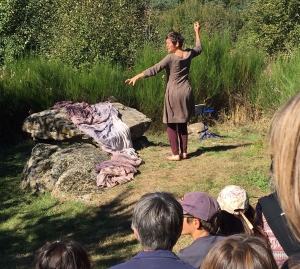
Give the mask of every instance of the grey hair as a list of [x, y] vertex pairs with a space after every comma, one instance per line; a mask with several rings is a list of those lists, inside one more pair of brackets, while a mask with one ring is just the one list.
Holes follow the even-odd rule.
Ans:
[[164, 192], [156, 192], [154, 193], [149, 193], [142, 196], [135, 206], [133, 213], [132, 223], [131, 228], [135, 230], [144, 249], [149, 250], [155, 250], [160, 249], [167, 250], [171, 250], [176, 243], [181, 234], [183, 222], [183, 211], [180, 204], [172, 194]]

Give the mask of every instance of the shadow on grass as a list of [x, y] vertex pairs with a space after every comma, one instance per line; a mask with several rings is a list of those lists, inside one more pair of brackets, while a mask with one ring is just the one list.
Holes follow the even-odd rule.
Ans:
[[245, 144], [229, 145], [219, 145], [208, 147], [201, 147], [196, 150], [196, 151], [189, 153], [189, 158], [196, 157], [201, 155], [206, 152], [217, 152], [226, 151], [228, 150], [246, 146], [251, 145], [251, 143], [243, 143]]
[[149, 141], [147, 137], [143, 136], [133, 141], [133, 145], [134, 149], [138, 151], [139, 150], [152, 146], [156, 146], [163, 147], [169, 146], [169, 144], [161, 142], [155, 142]]
[[[33, 268], [32, 264], [35, 253], [41, 247], [48, 241], [52, 241], [62, 238], [71, 238], [83, 245], [90, 255], [102, 257], [95, 260], [93, 268], [108, 268], [121, 262], [135, 255], [135, 253], [128, 253], [128, 249], [133, 248], [136, 244], [136, 240], [119, 240], [115, 243], [114, 239], [121, 238], [132, 234], [131, 225], [132, 204], [124, 203], [125, 198], [129, 196], [133, 190], [128, 190], [115, 198], [109, 203], [99, 207], [84, 205], [78, 202], [64, 202], [50, 197], [50, 194], [45, 194], [38, 196], [34, 196], [23, 191], [20, 187], [22, 169], [30, 154], [33, 145], [30, 144], [1, 151], [0, 158], [0, 244], [1, 253], [0, 256], [1, 264], [1, 268], [5, 269], [16, 268]], [[67, 211], [59, 210], [67, 204]], [[72, 213], [72, 207], [74, 204], [74, 213]], [[81, 208], [76, 211], [76, 206]]]

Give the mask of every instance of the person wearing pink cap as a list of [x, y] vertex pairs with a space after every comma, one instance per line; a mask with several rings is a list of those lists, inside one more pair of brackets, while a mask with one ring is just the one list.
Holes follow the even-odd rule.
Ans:
[[191, 245], [186, 248], [180, 250], [177, 254], [180, 259], [198, 269], [201, 266], [202, 262], [207, 254], [214, 245], [226, 237], [218, 235], [213, 234], [215, 233], [214, 217], [218, 214], [219, 210], [219, 206], [215, 198], [205, 193], [201, 192], [191, 192], [184, 195], [180, 202], [183, 209], [184, 216], [182, 232], [181, 235], [191, 235], [194, 241]]
[[248, 195], [245, 189], [240, 186], [234, 185], [228, 185], [220, 191], [217, 200], [220, 206], [221, 210], [216, 219], [216, 223], [218, 231], [217, 232], [223, 235], [228, 236], [242, 233], [250, 235], [255, 235], [259, 236], [266, 241], [268, 240], [265, 234], [262, 229], [258, 225], [254, 225], [255, 211], [253, 207], [249, 204], [249, 200]]

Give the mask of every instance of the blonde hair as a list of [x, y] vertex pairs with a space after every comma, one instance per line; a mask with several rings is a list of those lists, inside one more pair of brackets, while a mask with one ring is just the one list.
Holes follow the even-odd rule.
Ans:
[[300, 238], [300, 181], [300, 103], [300, 92], [287, 102], [274, 114], [268, 136], [269, 136], [270, 146], [273, 159], [274, 179], [280, 202], [285, 215], [291, 229], [299, 240]]

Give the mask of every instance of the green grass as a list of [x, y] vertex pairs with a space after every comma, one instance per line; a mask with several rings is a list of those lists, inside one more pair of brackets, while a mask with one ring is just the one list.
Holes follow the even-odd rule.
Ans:
[[[228, 126], [218, 126], [219, 134], [225, 137], [220, 139], [189, 140], [189, 159], [179, 162], [167, 162], [163, 160], [170, 151], [166, 135], [148, 135], [151, 146], [140, 150], [139, 155], [146, 162], [139, 167], [140, 173], [129, 183], [102, 192], [87, 204], [72, 200], [60, 200], [47, 193], [36, 196], [25, 192], [20, 187], [22, 170], [30, 155], [33, 144], [27, 143], [1, 149], [0, 156], [0, 228], [1, 268], [7, 269], [14, 268], [32, 268], [34, 253], [47, 242], [63, 238], [71, 238], [83, 245], [91, 257], [94, 264], [93, 268], [108, 268], [134, 256], [140, 248], [138, 242], [134, 239], [130, 226], [132, 210], [135, 203], [145, 192], [162, 191], [172, 192], [179, 199], [184, 193], [192, 191], [203, 191], [215, 196], [225, 186], [229, 184], [237, 184], [243, 186], [247, 191], [254, 206], [258, 198], [269, 192], [268, 181], [270, 160], [268, 154], [267, 144], [264, 139], [264, 133], [252, 135], [248, 132], [243, 133], [240, 128], [232, 128], [228, 131]], [[182, 237], [174, 249], [175, 253], [185, 245], [187, 240]]]
[[[72, 201], [64, 201], [51, 197], [49, 193], [37, 196], [26, 193], [20, 188], [21, 178], [21, 173], [24, 165], [30, 154], [31, 148], [34, 146], [30, 143], [11, 148], [1, 150], [0, 157], [0, 169], [1, 173], [0, 180], [1, 199], [0, 204], [0, 226], [1, 268], [5, 269], [14, 268], [32, 268], [31, 264], [34, 254], [45, 242], [67, 237], [72, 238], [84, 245], [88, 249], [90, 245], [94, 249], [90, 252], [100, 255], [104, 253], [109, 252], [107, 259], [94, 262], [96, 268], [105, 268], [121, 260], [124, 253], [120, 255], [125, 243], [111, 243], [108, 249], [103, 250], [99, 243], [100, 239], [105, 240], [118, 233], [121, 238], [130, 232], [130, 223], [129, 221], [131, 213], [125, 209], [125, 212], [121, 214], [117, 213], [124, 209], [121, 203], [126, 194], [116, 197], [109, 206], [105, 205], [98, 207], [94, 205], [86, 205], [80, 202]], [[130, 248], [131, 242], [127, 242], [126, 247]], [[123, 223], [122, 227], [118, 226], [118, 222]], [[109, 249], [113, 250], [110, 254]]]

